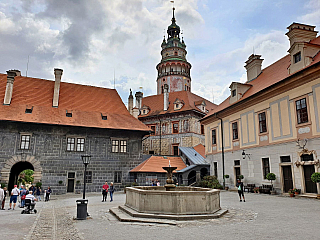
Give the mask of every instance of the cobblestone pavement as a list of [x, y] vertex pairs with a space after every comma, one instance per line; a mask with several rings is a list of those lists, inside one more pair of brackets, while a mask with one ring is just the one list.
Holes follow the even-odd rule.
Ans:
[[21, 215], [19, 211], [0, 211], [0, 233], [1, 239], [93, 239], [97, 240], [110, 238], [119, 239], [187, 239], [251, 239], [282, 239], [320, 239], [319, 217], [320, 213], [320, 201], [312, 199], [298, 199], [260, 194], [247, 194], [245, 203], [238, 200], [237, 192], [221, 192], [221, 207], [226, 208], [230, 211], [220, 219], [179, 222], [177, 226], [135, 223], [123, 223], [118, 221], [108, 212], [109, 208], [124, 204], [125, 198], [124, 193], [116, 193], [113, 202], [101, 202], [102, 195], [95, 194], [88, 194], [88, 210], [91, 216], [85, 221], [72, 220], [76, 215], [76, 200], [82, 197], [78, 195], [69, 195], [55, 196], [56, 200], [45, 203], [41, 202], [36, 205], [40, 214]]

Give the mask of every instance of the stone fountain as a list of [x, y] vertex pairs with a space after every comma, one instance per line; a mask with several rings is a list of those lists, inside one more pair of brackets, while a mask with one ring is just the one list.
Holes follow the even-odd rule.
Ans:
[[222, 210], [220, 206], [220, 190], [208, 188], [190, 187], [175, 186], [172, 176], [173, 172], [178, 167], [172, 167], [169, 162], [169, 167], [163, 167], [167, 172], [166, 186], [148, 186], [126, 187], [126, 201], [124, 206], [120, 206], [117, 208], [111, 208], [110, 212], [116, 216], [121, 221], [125, 221], [124, 219], [125, 214], [131, 217], [130, 221], [134, 221], [135, 217], [138, 222], [143, 218], [153, 219], [145, 222], [154, 222], [154, 219], [182, 220], [208, 219], [217, 218], [227, 212], [227, 210]]

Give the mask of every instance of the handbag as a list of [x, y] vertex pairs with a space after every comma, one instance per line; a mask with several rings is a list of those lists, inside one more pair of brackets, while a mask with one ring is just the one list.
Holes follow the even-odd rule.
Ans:
[[26, 196], [27, 195], [22, 195], [21, 198], [21, 200], [25, 200]]

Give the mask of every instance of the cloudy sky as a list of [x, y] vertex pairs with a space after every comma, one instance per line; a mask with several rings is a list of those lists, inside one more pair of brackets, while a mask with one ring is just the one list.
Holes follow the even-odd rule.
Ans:
[[[172, 5], [169, 0], [17, 0], [0, 0], [0, 72], [4, 73], [10, 69], [19, 69], [25, 76], [29, 57], [29, 65], [28, 76], [49, 79], [54, 79], [53, 68], [60, 68], [64, 70], [63, 81], [103, 87], [113, 88], [114, 71], [116, 80], [116, 88], [126, 104], [129, 90], [138, 91], [141, 86], [145, 96], [156, 94], [156, 67], [160, 60], [160, 48], [164, 31], [171, 22], [172, 12]], [[289, 25], [294, 21], [318, 26], [316, 30], [320, 29], [320, 0], [175, 0], [177, 24], [181, 27], [188, 52], [187, 59], [191, 63], [192, 91], [201, 96], [219, 103], [229, 95], [228, 87], [232, 81], [245, 81], [246, 75], [244, 63], [252, 52], [262, 55], [264, 68], [286, 54], [289, 47], [289, 42], [285, 34]]]

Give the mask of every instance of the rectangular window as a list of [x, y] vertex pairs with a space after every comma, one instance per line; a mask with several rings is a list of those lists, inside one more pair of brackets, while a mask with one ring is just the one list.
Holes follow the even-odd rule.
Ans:
[[215, 145], [216, 143], [216, 129], [212, 130], [212, 145]]
[[307, 107], [306, 98], [302, 98], [304, 99], [297, 100], [296, 103], [296, 108], [297, 120], [298, 124], [304, 123], [308, 122], [308, 114]]
[[298, 52], [298, 53], [294, 55], [294, 63], [300, 62], [301, 60], [301, 52]]
[[269, 172], [270, 174], [269, 159], [269, 158], [262, 158], [263, 172], [263, 176], [265, 180], [267, 175]]
[[236, 95], [236, 89], [232, 90], [232, 97], [235, 97]]
[[239, 123], [236, 122], [232, 123], [233, 138], [233, 140], [239, 139], [238, 138], [238, 124]]
[[201, 134], [204, 134], [204, 125], [201, 125]]
[[86, 183], [92, 183], [92, 171], [87, 171], [86, 174]]
[[178, 146], [173, 146], [173, 154], [174, 156], [178, 156], [179, 155], [179, 151]]
[[29, 149], [30, 145], [30, 135], [21, 135], [20, 149]]
[[77, 151], [79, 151], [83, 152], [84, 151], [85, 139], [83, 138], [77, 138]]
[[75, 149], [75, 138], [67, 138], [67, 151], [74, 151]]
[[240, 160], [234, 160], [234, 164], [235, 166], [239, 166], [240, 164]]
[[112, 140], [112, 152], [119, 152], [119, 140]]
[[259, 129], [260, 133], [262, 133], [267, 132], [266, 119], [266, 114], [267, 113], [263, 112], [258, 114], [259, 122]]
[[152, 133], [151, 134], [151, 135], [155, 135], [156, 127], [155, 126], [151, 126]]
[[127, 152], [127, 141], [125, 140], [120, 140], [120, 152], [124, 153]]
[[218, 169], [217, 162], [214, 162], [214, 176], [218, 177]]
[[122, 172], [120, 171], [115, 171], [114, 174], [114, 183], [121, 183], [122, 179]]
[[302, 155], [301, 156], [301, 161], [313, 161], [314, 160], [313, 155], [313, 154], [308, 155], [310, 154], [304, 154]]
[[173, 128], [173, 133], [179, 133], [179, 124], [180, 123], [176, 122], [172, 124]]
[[280, 162], [283, 163], [287, 162], [291, 162], [291, 160], [290, 156], [280, 156]]

